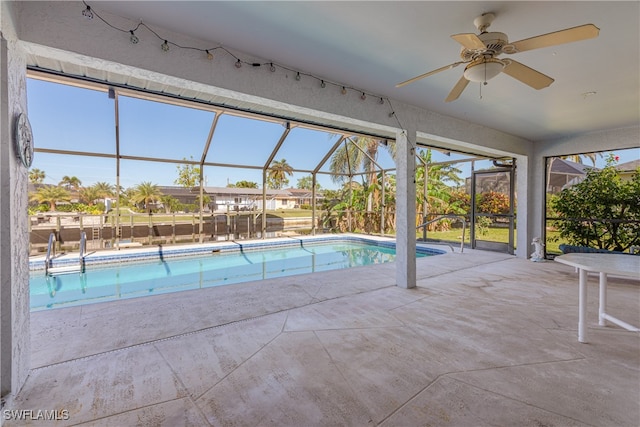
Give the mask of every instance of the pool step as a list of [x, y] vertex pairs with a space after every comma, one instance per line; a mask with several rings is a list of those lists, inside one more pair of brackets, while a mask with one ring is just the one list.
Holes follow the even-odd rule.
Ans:
[[47, 274], [51, 276], [67, 274], [78, 273], [82, 271], [81, 265], [77, 264], [79, 265], [64, 266], [56, 267], [49, 267], [47, 271]]

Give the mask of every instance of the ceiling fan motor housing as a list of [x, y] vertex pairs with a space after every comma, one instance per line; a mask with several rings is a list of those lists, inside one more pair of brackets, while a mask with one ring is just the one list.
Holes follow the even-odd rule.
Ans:
[[479, 16], [474, 19], [474, 24], [478, 30], [478, 31], [483, 32], [487, 31], [486, 30], [491, 24], [495, 18], [495, 14], [494, 14], [490, 12], [486, 12]]
[[477, 49], [471, 49], [463, 47], [460, 54], [461, 57], [464, 62], [468, 62], [483, 56], [494, 57], [501, 54], [504, 46], [508, 44], [508, 38], [505, 33], [497, 32], [486, 32], [478, 35], [478, 38], [482, 41], [486, 48], [481, 50]]

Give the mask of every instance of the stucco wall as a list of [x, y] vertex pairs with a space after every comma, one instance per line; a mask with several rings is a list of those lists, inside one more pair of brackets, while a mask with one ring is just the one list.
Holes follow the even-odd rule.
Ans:
[[0, 124], [1, 137], [0, 146], [0, 317], [0, 381], [3, 397], [17, 392], [25, 381], [29, 370], [30, 341], [28, 263], [28, 227], [26, 215], [27, 203], [27, 169], [17, 160], [13, 137], [15, 118], [22, 112], [26, 112], [26, 61], [17, 41], [4, 39], [5, 20], [3, 19], [3, 31], [0, 50], [0, 82], [1, 117]]

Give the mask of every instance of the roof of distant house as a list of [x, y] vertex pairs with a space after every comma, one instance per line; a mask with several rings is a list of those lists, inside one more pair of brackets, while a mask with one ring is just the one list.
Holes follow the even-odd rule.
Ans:
[[581, 175], [586, 173], [586, 170], [595, 168], [592, 166], [586, 165], [568, 160], [556, 158], [552, 164], [551, 171], [552, 173], [567, 174], [572, 174]]
[[179, 186], [158, 186], [159, 191], [164, 195], [175, 196], [195, 196], [199, 195], [199, 188], [187, 188]]
[[[208, 194], [229, 195], [250, 195], [254, 196], [263, 194], [263, 190], [258, 188], [248, 188], [226, 187], [204, 187], [204, 189]], [[291, 193], [287, 190], [267, 189], [266, 194], [270, 196], [275, 196], [290, 197]]]
[[640, 159], [635, 159], [637, 160], [628, 161], [630, 162], [621, 163], [615, 166], [616, 169], [622, 171], [635, 171], [636, 169], [640, 167]]
[[[311, 197], [312, 195], [312, 190], [310, 189], [289, 188], [287, 188], [289, 189], [285, 189], [290, 192], [291, 195], [298, 197]], [[315, 195], [320, 195], [322, 194], [322, 190], [317, 190]]]

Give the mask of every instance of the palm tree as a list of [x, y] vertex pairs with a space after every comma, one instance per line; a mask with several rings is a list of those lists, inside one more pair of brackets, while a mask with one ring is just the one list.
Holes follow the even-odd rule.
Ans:
[[60, 181], [58, 185], [63, 187], [67, 189], [68, 190], [78, 190], [82, 184], [80, 179], [78, 177], [74, 176], [63, 176], [62, 180]]
[[572, 161], [576, 163], [583, 164], [583, 158], [589, 159], [592, 163], [593, 166], [595, 167], [597, 157], [603, 158], [603, 154], [602, 153], [598, 153], [592, 152], [594, 153], [587, 153], [577, 154], [573, 155], [559, 156], [559, 158]]
[[[431, 165], [432, 154], [431, 149], [418, 153], [420, 159], [419, 164], [416, 169], [416, 180], [417, 186], [416, 190], [417, 206], [417, 211], [422, 213], [431, 212], [442, 214], [453, 213], [463, 213], [461, 212], [450, 212], [458, 209], [449, 203], [451, 196], [455, 188], [447, 184], [448, 182], [457, 186], [461, 184], [464, 180], [458, 175], [462, 172], [452, 164], [447, 164]], [[424, 192], [425, 178], [425, 162], [427, 165], [427, 175], [426, 180], [427, 190], [426, 201]], [[438, 224], [434, 224], [433, 229]]]
[[151, 204], [159, 200], [162, 194], [157, 185], [150, 182], [142, 182], [134, 188], [134, 191], [131, 200], [135, 203], [144, 204], [148, 214], [151, 212]]
[[88, 187], [84, 187], [80, 189], [79, 196], [81, 202], [86, 204], [89, 206], [93, 206], [95, 201], [96, 200], [101, 198], [101, 195], [95, 185]]
[[37, 168], [34, 168], [29, 171], [29, 181], [34, 184], [41, 184], [44, 180], [46, 176], [44, 171], [41, 170]]
[[169, 214], [173, 212], [177, 211], [180, 204], [179, 200], [170, 195], [163, 195], [160, 199], [164, 207], [165, 211], [165, 213]]
[[37, 192], [31, 194], [30, 200], [35, 201], [41, 204], [48, 203], [51, 211], [56, 211], [56, 203], [62, 201], [70, 201], [71, 196], [68, 190], [60, 186], [45, 186], [40, 188]]
[[458, 187], [464, 180], [459, 176], [461, 170], [456, 168], [454, 164], [441, 164], [431, 165], [432, 153], [430, 149], [418, 153], [420, 160], [416, 170], [416, 181], [418, 185], [417, 191], [419, 204], [424, 202], [424, 186], [425, 162], [427, 165], [427, 192], [430, 205], [431, 205], [430, 199], [436, 201], [435, 205], [442, 207], [446, 204], [446, 196], [443, 195], [450, 192], [452, 188], [447, 182], [451, 183]]
[[93, 185], [93, 187], [97, 190], [99, 198], [105, 198], [113, 196], [115, 193], [115, 186], [107, 182], [98, 182]]
[[277, 161], [274, 160], [268, 170], [268, 182], [270, 187], [276, 189], [281, 189], [290, 182], [287, 177], [293, 175], [293, 168], [287, 163], [286, 159], [282, 158], [284, 159]]
[[365, 187], [374, 186], [369, 192], [368, 201], [368, 210], [372, 210], [373, 200], [379, 198], [378, 194], [379, 188], [375, 188], [374, 184], [377, 183], [377, 172], [375, 163], [373, 162], [377, 160], [379, 147], [384, 146], [394, 159], [395, 157], [395, 142], [389, 140], [386, 144], [382, 144], [381, 141], [370, 137], [356, 137], [355, 139], [351, 139], [337, 149], [331, 157], [330, 168], [333, 182], [340, 183], [345, 182], [345, 175], [350, 176], [361, 171], [366, 172], [364, 183]]
[[[309, 175], [302, 178], [298, 179], [297, 184], [297, 188], [300, 189], [312, 190], [312, 186], [313, 180], [312, 175]], [[317, 182], [316, 183], [316, 190], [320, 190], [321, 189], [321, 185]]]

